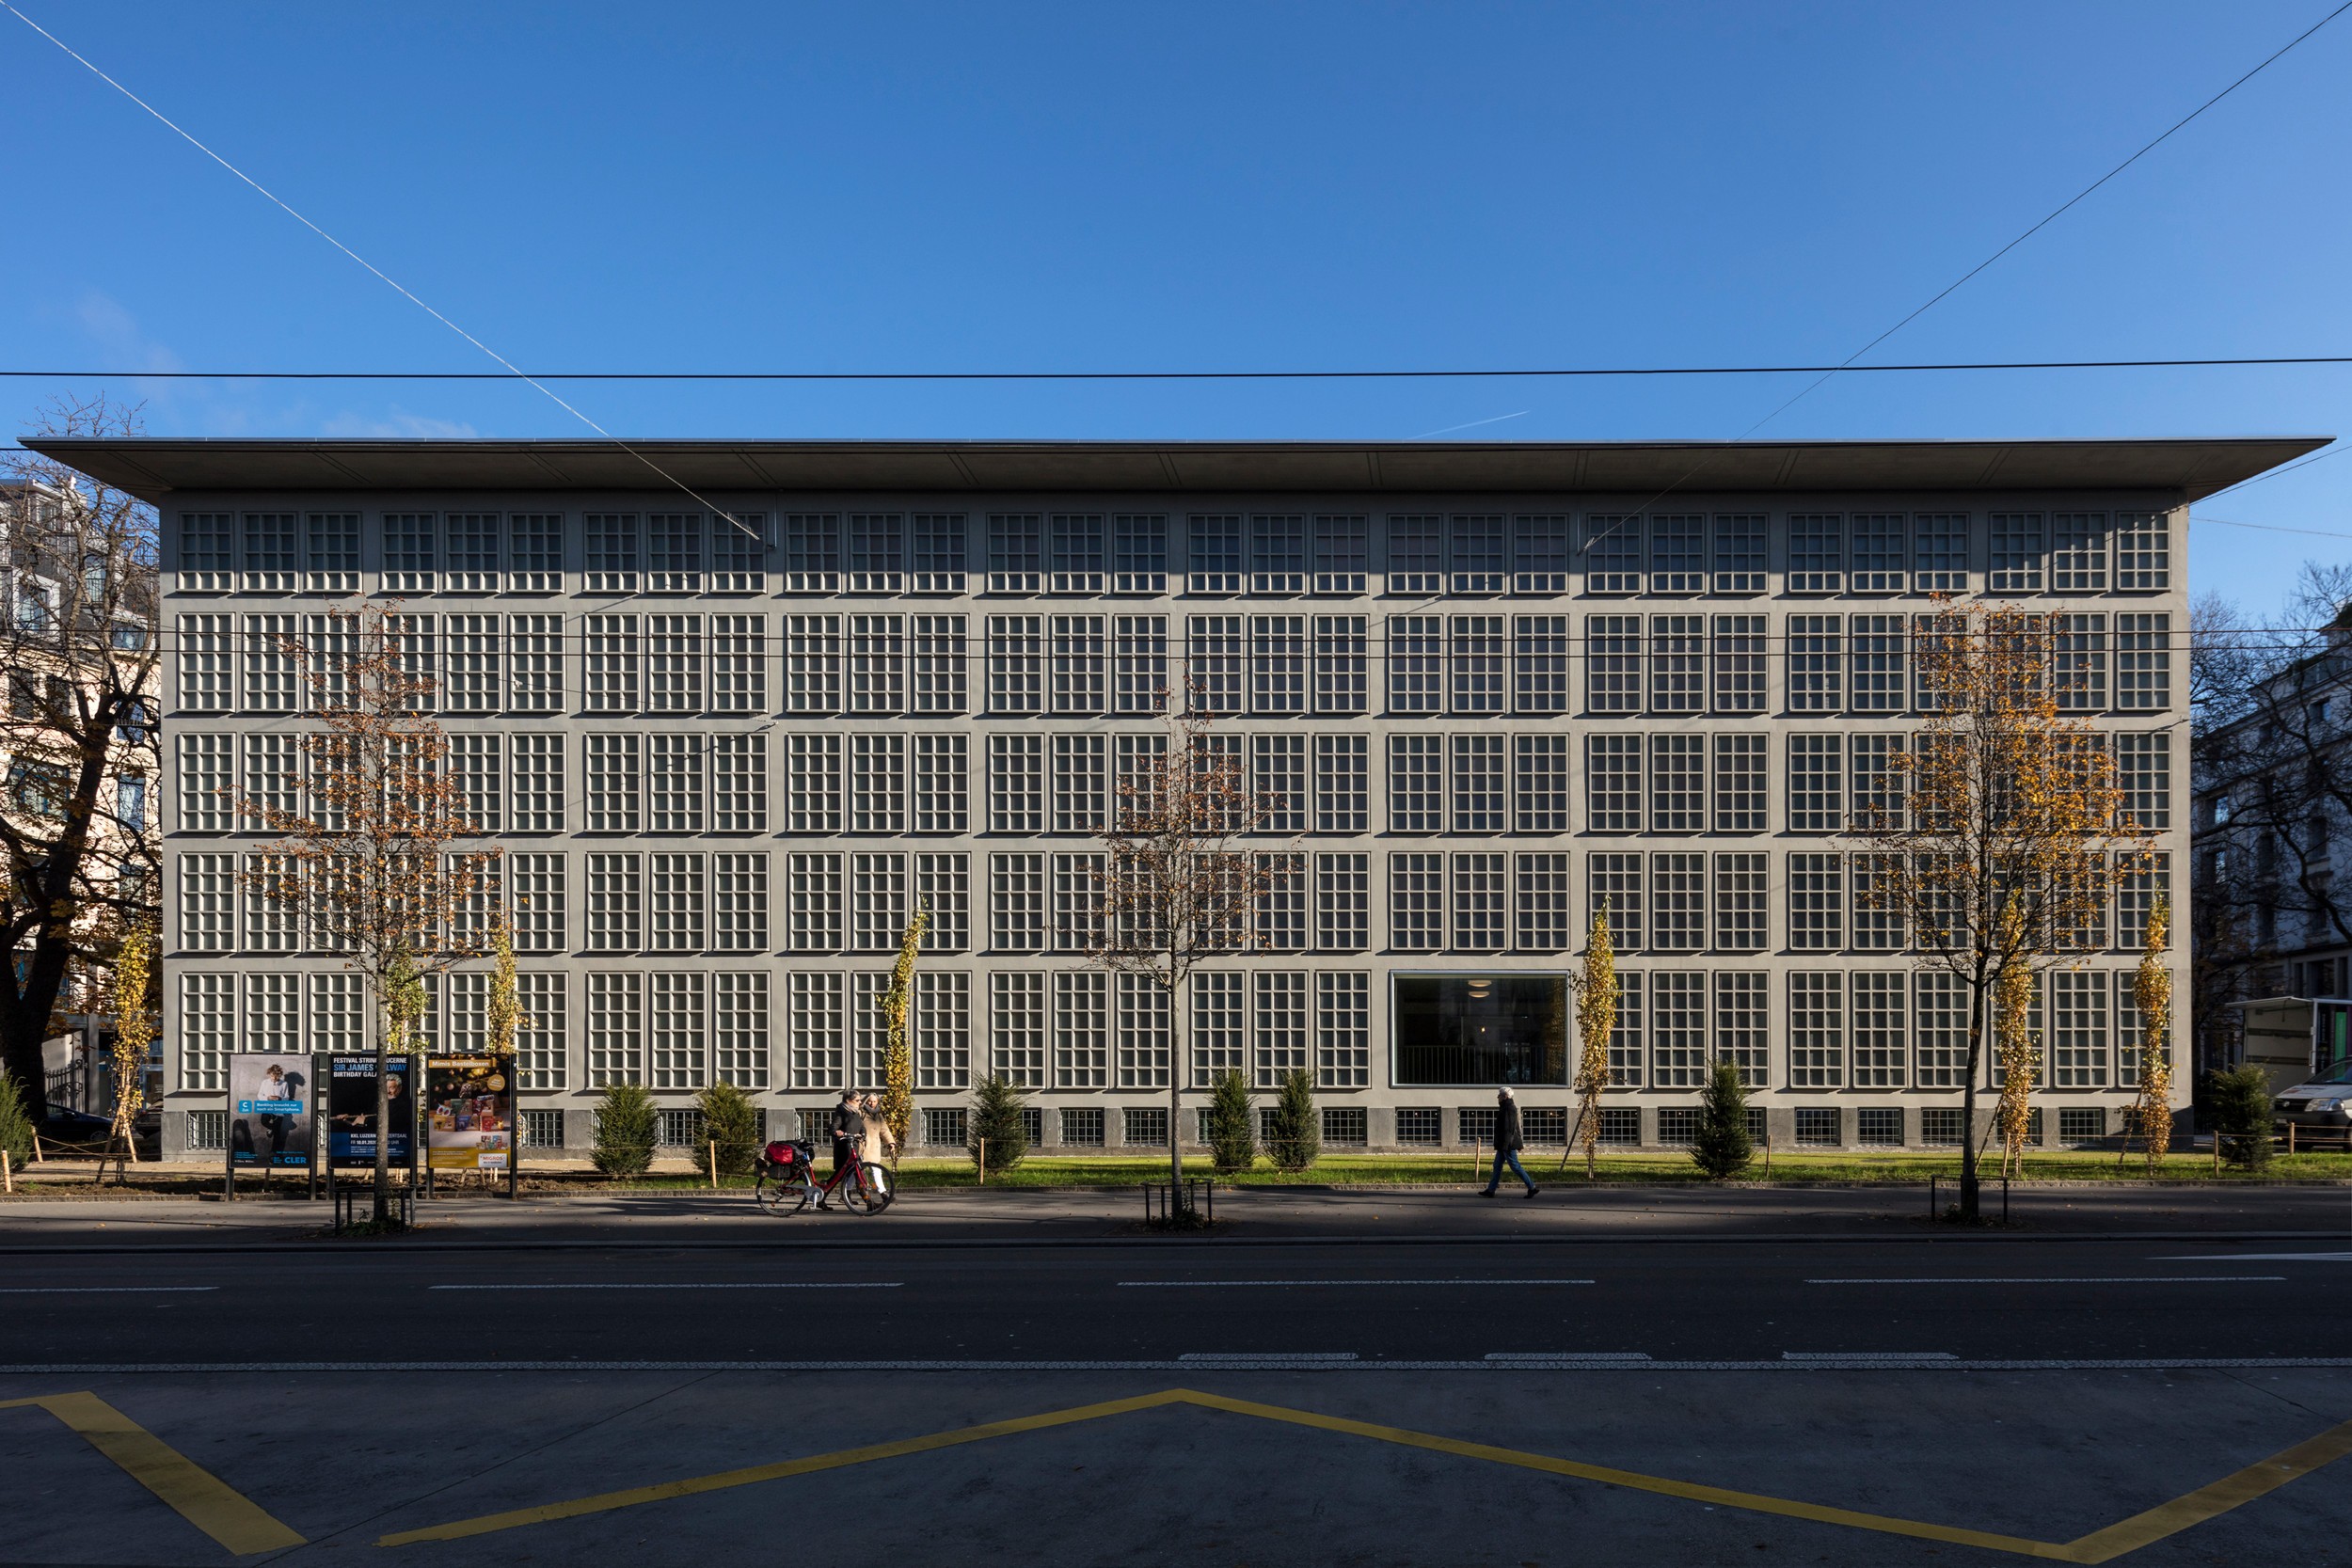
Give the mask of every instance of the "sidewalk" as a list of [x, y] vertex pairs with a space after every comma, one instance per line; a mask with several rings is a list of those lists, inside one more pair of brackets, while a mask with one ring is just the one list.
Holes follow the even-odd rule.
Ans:
[[[1473, 1190], [1225, 1189], [1216, 1195], [1217, 1228], [1200, 1243], [1451, 1243], [1972, 1239], [2053, 1240], [2119, 1235], [2283, 1236], [2352, 1240], [2352, 1189], [2341, 1187], [2139, 1188], [2034, 1186], [2011, 1194], [2012, 1227], [1971, 1232], [1929, 1224], [1926, 1194], [1918, 1187], [1808, 1189], [1581, 1187], [1571, 1181], [1549, 1187], [1533, 1202], [1510, 1194], [1485, 1201]], [[781, 1217], [758, 1212], [746, 1193], [442, 1198], [423, 1205], [413, 1238], [366, 1243], [320, 1241], [329, 1218], [326, 1204], [279, 1200], [150, 1199], [132, 1203], [61, 1199], [0, 1204], [0, 1251], [272, 1248], [291, 1246], [461, 1248], [1102, 1244], [1142, 1237], [1140, 1195], [1133, 1190], [914, 1190], [881, 1217], [813, 1212]], [[1985, 1190], [1987, 1213], [2000, 1214], [1998, 1185]]]

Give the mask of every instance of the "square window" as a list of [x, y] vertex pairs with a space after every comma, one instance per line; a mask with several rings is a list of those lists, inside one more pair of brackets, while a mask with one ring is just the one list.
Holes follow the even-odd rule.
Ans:
[[1857, 1143], [1867, 1147], [1900, 1147], [1903, 1142], [1903, 1113], [1900, 1107], [1864, 1107], [1857, 1110]]
[[1105, 1143], [1104, 1111], [1100, 1108], [1064, 1109], [1059, 1112], [1061, 1143], [1068, 1146], [1101, 1147]]
[[526, 1148], [559, 1148], [564, 1146], [564, 1112], [557, 1110], [525, 1110], [520, 1113], [521, 1145]]
[[1566, 1141], [1567, 1118], [1565, 1110], [1561, 1107], [1528, 1106], [1523, 1109], [1522, 1117], [1523, 1136], [1529, 1147], [1564, 1147]]
[[1144, 1108], [1129, 1107], [1122, 1110], [1122, 1144], [1133, 1147], [1167, 1148], [1169, 1136], [1168, 1113], [1166, 1108]]
[[1397, 1143], [1404, 1147], [1437, 1147], [1442, 1143], [1442, 1110], [1436, 1107], [1409, 1107], [1397, 1110]]
[[1932, 1147], [1959, 1147], [1963, 1143], [1964, 1115], [1961, 1109], [1945, 1107], [1929, 1107], [1921, 1110], [1920, 1140], [1923, 1145]]
[[1801, 1107], [1795, 1110], [1795, 1140], [1798, 1146], [1836, 1148], [1842, 1144], [1839, 1109], [1835, 1108]]
[[2106, 1107], [2061, 1107], [2058, 1113], [2059, 1142], [2070, 1147], [2098, 1142], [2105, 1139], [2107, 1133]]
[[1327, 1146], [1349, 1147], [1365, 1147], [1368, 1143], [1368, 1113], [1363, 1107], [1324, 1107], [1321, 1112], [1323, 1143]]
[[1457, 1114], [1459, 1141], [1464, 1147], [1487, 1148], [1492, 1147], [1498, 1112], [1493, 1106], [1462, 1108]]
[[1599, 1111], [1598, 1144], [1617, 1147], [1638, 1147], [1641, 1141], [1641, 1111], [1634, 1107], [1604, 1107]]
[[1697, 1125], [1697, 1109], [1689, 1107], [1661, 1108], [1658, 1114], [1658, 1140], [1661, 1145], [1671, 1147], [1689, 1147], [1694, 1143]]
[[926, 1108], [923, 1113], [924, 1144], [928, 1147], [960, 1148], [967, 1147], [967, 1111], [963, 1108]]

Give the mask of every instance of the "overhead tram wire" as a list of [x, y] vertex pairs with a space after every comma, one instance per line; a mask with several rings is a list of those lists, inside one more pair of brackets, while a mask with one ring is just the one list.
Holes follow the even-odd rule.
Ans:
[[966, 371], [364, 371], [0, 369], [0, 379], [452, 382], [491, 381], [651, 383], [842, 383], [1299, 381], [1726, 377], [1802, 374], [1887, 373], [2287, 367], [2352, 365], [2352, 355], [1935, 362], [1858, 365], [1789, 364], [1681, 366], [1436, 368], [1419, 369]]
[[673, 487], [740, 528], [741, 524], [628, 443], [613, 436], [579, 408], [532, 377], [285, 201], [15, 7], [9, 0], [0, 0], [0, 9], [5, 9], [220, 166], [501, 367], [508, 376], [524, 381], [604, 439], [611, 440]]

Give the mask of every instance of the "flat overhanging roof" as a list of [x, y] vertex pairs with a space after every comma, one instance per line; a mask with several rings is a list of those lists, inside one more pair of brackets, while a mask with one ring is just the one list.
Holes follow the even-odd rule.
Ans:
[[2314, 451], [2333, 438], [2313, 436], [2124, 440], [1509, 443], [1410, 442], [551, 440], [141, 438], [35, 436], [23, 445], [151, 502], [174, 491], [516, 490], [625, 491], [666, 488], [665, 474], [696, 490], [1233, 492], [1739, 492], [2131, 490], [2178, 492], [2192, 501]]

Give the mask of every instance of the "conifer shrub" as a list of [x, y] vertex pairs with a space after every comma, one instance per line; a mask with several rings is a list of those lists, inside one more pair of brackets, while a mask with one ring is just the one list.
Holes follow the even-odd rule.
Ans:
[[2222, 1163], [2237, 1170], [2255, 1171], [2267, 1167], [2273, 1153], [2274, 1101], [2267, 1073], [2258, 1066], [2249, 1065], [2211, 1074], [2208, 1100]]
[[609, 1177], [640, 1176], [649, 1170], [658, 1138], [658, 1111], [649, 1092], [638, 1084], [622, 1082], [608, 1085], [596, 1108], [595, 1138], [591, 1158], [596, 1169]]
[[1285, 1074], [1269, 1123], [1265, 1149], [1278, 1167], [1285, 1171], [1304, 1171], [1313, 1164], [1320, 1153], [1320, 1132], [1311, 1074], [1295, 1068]]
[[737, 1086], [723, 1080], [707, 1086], [696, 1099], [704, 1118], [703, 1136], [692, 1152], [696, 1170], [707, 1179], [715, 1145], [720, 1178], [751, 1175], [760, 1149], [760, 1120], [757, 1106]]
[[1011, 1170], [1026, 1156], [1028, 1143], [1023, 1112], [1025, 1098], [1018, 1086], [1002, 1074], [990, 1074], [976, 1083], [969, 1123], [970, 1153], [976, 1167], [983, 1176]]
[[1245, 1171], [1253, 1166], [1257, 1153], [1254, 1107], [1246, 1077], [1240, 1070], [1229, 1069], [1216, 1077], [1206, 1117], [1206, 1140], [1211, 1148], [1215, 1168], [1223, 1175]]
[[1691, 1157], [1699, 1169], [1712, 1180], [1723, 1180], [1740, 1174], [1753, 1160], [1753, 1146], [1747, 1129], [1745, 1078], [1737, 1064], [1727, 1059], [1718, 1059], [1713, 1065], [1698, 1111]]

